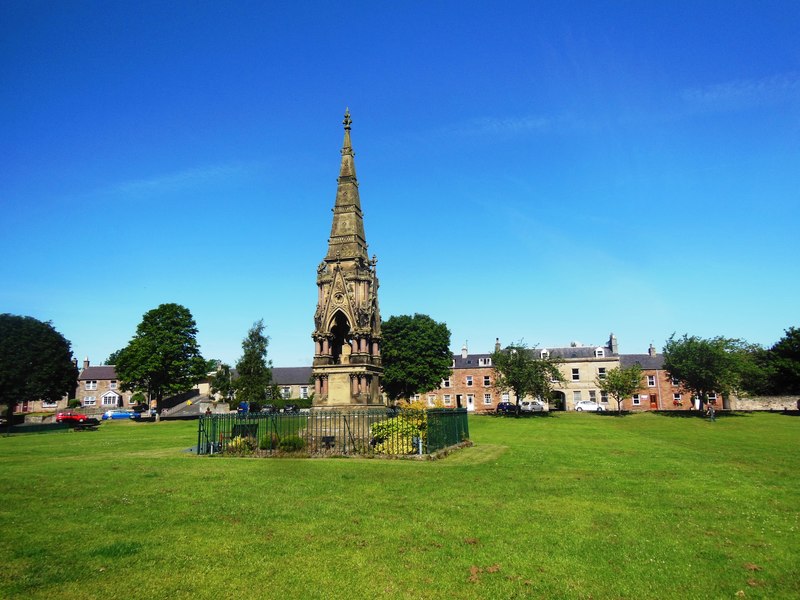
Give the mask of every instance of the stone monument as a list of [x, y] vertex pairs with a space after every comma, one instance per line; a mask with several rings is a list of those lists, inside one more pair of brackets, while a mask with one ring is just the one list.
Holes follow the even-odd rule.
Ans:
[[377, 258], [369, 259], [350, 135], [351, 119], [348, 109], [344, 117], [344, 141], [330, 236], [327, 253], [317, 269], [318, 300], [315, 315], [313, 375], [315, 387], [313, 406], [318, 409], [364, 409], [384, 406], [380, 383], [382, 368], [380, 352], [380, 331], [381, 323], [377, 294], [379, 285], [376, 270]]

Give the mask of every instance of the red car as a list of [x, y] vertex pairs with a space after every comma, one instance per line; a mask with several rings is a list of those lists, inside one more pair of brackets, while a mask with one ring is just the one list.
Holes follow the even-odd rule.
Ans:
[[56, 422], [59, 423], [65, 422], [70, 423], [83, 423], [88, 420], [88, 416], [84, 414], [74, 410], [70, 410], [60, 411], [56, 416]]

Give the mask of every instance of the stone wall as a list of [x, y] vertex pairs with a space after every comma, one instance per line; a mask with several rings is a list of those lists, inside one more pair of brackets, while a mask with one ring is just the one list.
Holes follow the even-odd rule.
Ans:
[[731, 410], [771, 410], [775, 411], [790, 410], [800, 410], [800, 396], [796, 395], [791, 395], [787, 396], [758, 396], [736, 397], [731, 397]]

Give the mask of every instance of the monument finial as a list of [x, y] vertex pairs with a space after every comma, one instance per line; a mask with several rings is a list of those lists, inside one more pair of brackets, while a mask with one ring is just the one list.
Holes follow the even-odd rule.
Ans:
[[349, 111], [349, 107], [347, 107], [345, 113], [343, 122], [344, 128], [348, 132], [351, 128], [351, 124], [352, 122]]

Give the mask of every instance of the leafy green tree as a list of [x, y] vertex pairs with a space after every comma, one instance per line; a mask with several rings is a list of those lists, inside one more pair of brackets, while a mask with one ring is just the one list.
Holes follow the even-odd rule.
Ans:
[[742, 340], [719, 337], [705, 339], [685, 334], [677, 340], [674, 333], [667, 341], [664, 348], [664, 367], [670, 376], [680, 381], [685, 388], [699, 398], [701, 411], [707, 402], [710, 393], [719, 393], [725, 396], [742, 391], [743, 383], [748, 377], [759, 376], [759, 369], [753, 359], [753, 347]]
[[560, 359], [547, 355], [543, 357], [520, 341], [494, 353], [491, 358], [495, 373], [495, 388], [507, 390], [513, 390], [516, 397], [516, 414], [520, 414], [520, 403], [527, 395], [549, 401], [553, 392], [553, 384], [557, 382], [563, 382], [564, 378], [557, 366], [562, 363]]
[[110, 354], [107, 358], [103, 364], [108, 365], [116, 365], [119, 357], [123, 349], [118, 349]]
[[252, 410], [258, 410], [267, 398], [267, 391], [271, 383], [271, 362], [267, 361], [267, 349], [270, 338], [264, 334], [265, 327], [262, 319], [252, 325], [242, 343], [243, 354], [236, 365], [238, 377], [235, 382], [236, 397], [239, 402], [248, 402]]
[[57, 401], [66, 395], [71, 396], [75, 394], [78, 372], [72, 361], [71, 344], [48, 322], [43, 322], [31, 317], [6, 314], [0, 315], [0, 403], [5, 407], [7, 422], [10, 426], [15, 405], [19, 402], [41, 400]]
[[770, 350], [770, 363], [774, 373], [773, 384], [774, 394], [800, 394], [800, 328], [790, 327], [785, 334]]
[[210, 385], [211, 394], [219, 395], [228, 403], [231, 408], [234, 408], [233, 404], [234, 400], [234, 386], [232, 370], [230, 366], [222, 362], [211, 378]]
[[607, 393], [616, 400], [618, 407], [618, 412], [621, 412], [623, 399], [630, 396], [642, 387], [642, 369], [640, 365], [635, 364], [627, 368], [613, 368], [607, 371], [605, 378], [601, 379], [599, 376], [596, 380], [596, 385], [603, 391]]
[[150, 400], [155, 399], [157, 412], [161, 410], [162, 401], [166, 397], [189, 389], [205, 376], [206, 361], [201, 356], [196, 338], [197, 330], [196, 324], [189, 310], [178, 304], [168, 303], [146, 312], [137, 328], [136, 333], [127, 346], [116, 356], [116, 370], [122, 389], [146, 392]]
[[381, 350], [384, 372], [382, 378], [382, 384], [384, 391], [391, 400], [410, 399], [414, 394], [422, 393], [438, 388], [442, 380], [449, 376], [453, 358], [450, 349], [450, 332], [446, 324], [437, 322], [428, 315], [417, 314], [413, 316], [405, 315], [393, 316], [382, 323], [381, 331], [383, 340]]

